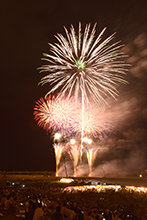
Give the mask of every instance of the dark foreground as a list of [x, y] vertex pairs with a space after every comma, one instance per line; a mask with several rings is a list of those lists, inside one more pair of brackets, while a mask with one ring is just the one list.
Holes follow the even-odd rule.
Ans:
[[[124, 187], [117, 191], [113, 189], [108, 188], [104, 190], [96, 191], [94, 187], [86, 190], [87, 191], [67, 190], [65, 193], [64, 189], [65, 187], [77, 185], [81, 185], [81, 190], [83, 184], [87, 183], [87, 179], [81, 178], [76, 179], [76, 182], [70, 183], [64, 183], [58, 182], [59, 178], [43, 176], [22, 176], [18, 175], [12, 176], [13, 175], [0, 178], [0, 197], [1, 201], [0, 212], [4, 216], [0, 216], [0, 219], [7, 220], [12, 220], [27, 219], [26, 214], [32, 209], [32, 205], [36, 205], [41, 202], [43, 205], [44, 215], [44, 219], [47, 220], [52, 219], [53, 214], [57, 206], [61, 206], [61, 210], [64, 210], [64, 218], [78, 220], [79, 213], [84, 213], [84, 220], [107, 219], [126, 219], [134, 219], [143, 220], [147, 219], [147, 211], [146, 207], [147, 201], [147, 193], [144, 191], [140, 191], [128, 190]], [[123, 186], [127, 185], [134, 186], [138, 186], [147, 187], [147, 178], [108, 178], [106, 179], [99, 179], [101, 183], [114, 184], [119, 184]], [[10, 209], [6, 211], [4, 200], [6, 200], [9, 194], [12, 205]]]

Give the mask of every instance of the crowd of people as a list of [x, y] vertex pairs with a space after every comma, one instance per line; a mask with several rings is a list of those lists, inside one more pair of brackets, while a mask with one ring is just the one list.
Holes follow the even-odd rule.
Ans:
[[49, 181], [41, 180], [23, 180], [23, 183], [21, 180], [9, 181], [3, 180], [0, 184], [0, 190], [1, 212], [4, 210], [10, 213], [12, 213], [20, 218], [23, 218], [27, 220], [61, 220], [113, 220], [127, 220], [131, 219], [136, 220], [143, 220], [147, 219], [147, 193], [130, 191], [123, 189], [116, 191], [112, 189], [108, 189], [105, 191], [96, 192], [91, 188], [90, 190], [82, 192], [80, 191], [74, 191], [69, 192], [64, 190], [65, 185], [58, 183], [54, 183]]

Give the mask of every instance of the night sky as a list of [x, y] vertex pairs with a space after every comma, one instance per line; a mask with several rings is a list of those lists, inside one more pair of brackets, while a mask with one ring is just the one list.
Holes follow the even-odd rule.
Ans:
[[115, 1], [88, 0], [82, 1], [37, 0], [33, 1], [27, 0], [22, 1], [14, 0], [2, 0], [0, 8], [0, 30], [1, 78], [0, 95], [1, 117], [0, 160], [0, 171], [37, 170], [44, 170], [55, 171], [55, 161], [51, 137], [42, 129], [37, 126], [33, 116], [33, 109], [36, 101], [47, 93], [50, 85], [40, 86], [37, 85], [43, 75], [36, 69], [44, 63], [41, 60], [43, 52], [49, 53], [49, 47], [48, 42], [53, 43], [56, 41], [54, 37], [55, 33], [61, 33], [65, 36], [63, 25], [69, 29], [72, 23], [77, 31], [79, 20], [84, 27], [86, 23], [90, 22], [93, 26], [97, 21], [97, 35], [106, 25], [107, 29], [104, 38], [117, 31], [115, 39], [120, 40], [125, 44], [124, 52], [130, 56], [127, 60], [132, 66], [125, 79], [130, 83], [127, 85], [120, 85], [119, 89], [120, 95], [117, 101], [110, 99], [107, 113], [116, 127], [115, 132], [105, 141], [97, 141], [98, 145], [107, 149], [98, 156], [95, 163], [95, 167], [102, 166], [105, 171], [109, 169], [111, 173], [114, 172], [138, 172], [147, 169], [147, 69], [147, 10], [146, 1], [123, 1], [119, 0]]

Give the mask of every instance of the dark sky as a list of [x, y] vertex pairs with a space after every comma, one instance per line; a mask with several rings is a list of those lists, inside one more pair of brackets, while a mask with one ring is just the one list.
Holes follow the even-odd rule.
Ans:
[[107, 26], [106, 37], [116, 31], [116, 39], [120, 40], [127, 45], [124, 49], [129, 56], [128, 60], [132, 65], [126, 78], [130, 84], [120, 86], [120, 96], [117, 101], [112, 101], [111, 106], [108, 110], [108, 114], [117, 126], [117, 133], [105, 141], [101, 145], [108, 147], [108, 151], [102, 154], [103, 158], [98, 158], [96, 162], [106, 167], [111, 163], [113, 167], [120, 165], [122, 171], [124, 166], [125, 172], [131, 165], [131, 171], [142, 170], [147, 169], [147, 89], [147, 28], [146, 24], [147, 18], [147, 10], [146, 1], [103, 1], [99, 0], [89, 1], [80, 1], [38, 0], [32, 1], [28, 0], [20, 1], [2, 0], [0, 8], [0, 29], [1, 79], [0, 94], [1, 116], [0, 161], [0, 170], [55, 170], [55, 161], [50, 136], [41, 128], [39, 128], [33, 118], [33, 109], [36, 101], [41, 97], [45, 95], [48, 90], [48, 84], [42, 87], [37, 85], [42, 76], [36, 69], [42, 65], [41, 57], [43, 52], [49, 53], [48, 42], [55, 43], [54, 35], [58, 32], [64, 34], [63, 25], [69, 29], [72, 23], [76, 29], [78, 26], [78, 22], [81, 21], [83, 26], [87, 23], [91, 22], [92, 26], [97, 21], [97, 35], [101, 31], [103, 27]]

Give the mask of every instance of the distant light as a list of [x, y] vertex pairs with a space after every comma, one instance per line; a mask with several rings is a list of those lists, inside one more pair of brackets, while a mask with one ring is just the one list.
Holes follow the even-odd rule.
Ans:
[[12, 185], [15, 185], [14, 181], [13, 183], [12, 181]]
[[[72, 190], [83, 191], [83, 192], [88, 190], [92, 190], [95, 189], [95, 191], [99, 192], [104, 191], [108, 189], [112, 189], [116, 191], [121, 190], [122, 187], [119, 185], [86, 185], [82, 186], [76, 186], [72, 187], [74, 186], [67, 187], [63, 190], [66, 191], [67, 191], [71, 192]], [[100, 200], [104, 200], [104, 198], [100, 198]]]
[[23, 189], [25, 186], [26, 185], [22, 185]]
[[75, 144], [76, 140], [75, 142], [75, 139], [71, 139], [70, 142], [71, 144]]
[[69, 183], [75, 181], [73, 179], [67, 178], [64, 178], [60, 179], [60, 183], [61, 182]]
[[139, 177], [142, 178], [142, 174], [140, 174]]

